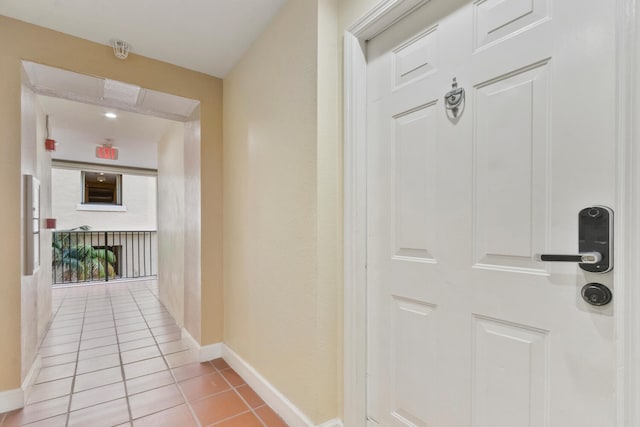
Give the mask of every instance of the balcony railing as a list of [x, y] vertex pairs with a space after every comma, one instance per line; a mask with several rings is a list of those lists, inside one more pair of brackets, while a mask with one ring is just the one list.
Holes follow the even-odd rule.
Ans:
[[157, 276], [157, 231], [90, 231], [58, 231], [53, 233], [53, 251], [52, 262], [53, 284], [58, 285], [123, 279], [151, 277]]

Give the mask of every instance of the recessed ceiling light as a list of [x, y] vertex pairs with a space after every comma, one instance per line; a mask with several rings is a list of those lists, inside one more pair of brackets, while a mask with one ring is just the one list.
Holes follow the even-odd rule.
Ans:
[[106, 114], [105, 112], [105, 117], [112, 119], [118, 118], [117, 117], [117, 115], [115, 113], [111, 112], [107, 112]]

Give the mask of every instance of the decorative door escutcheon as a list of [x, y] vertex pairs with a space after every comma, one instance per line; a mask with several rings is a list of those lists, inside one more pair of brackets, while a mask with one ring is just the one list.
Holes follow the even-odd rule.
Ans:
[[459, 109], [465, 98], [465, 92], [463, 88], [458, 88], [456, 77], [454, 76], [452, 84], [452, 90], [446, 93], [445, 98], [445, 105], [446, 109], [451, 111], [454, 118], [457, 117]]

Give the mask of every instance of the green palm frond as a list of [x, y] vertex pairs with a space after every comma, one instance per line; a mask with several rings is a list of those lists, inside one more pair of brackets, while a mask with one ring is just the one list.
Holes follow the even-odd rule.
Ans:
[[117, 263], [117, 257], [113, 251], [105, 248], [96, 248], [86, 241], [91, 242], [91, 236], [87, 239], [72, 231], [88, 231], [92, 227], [84, 225], [56, 233], [52, 243], [53, 253], [52, 262], [56, 276], [58, 281], [94, 280], [104, 279], [107, 275], [111, 278], [116, 278], [115, 267]]

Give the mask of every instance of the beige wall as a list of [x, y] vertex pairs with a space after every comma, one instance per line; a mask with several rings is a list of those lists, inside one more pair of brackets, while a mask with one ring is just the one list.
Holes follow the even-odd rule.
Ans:
[[289, 0], [242, 60], [224, 81], [224, 224], [225, 342], [317, 424], [339, 416], [341, 397], [340, 297], [341, 291], [341, 265], [340, 140], [338, 134], [338, 61], [337, 2], [332, 0]]
[[[35, 95], [27, 86], [23, 85], [21, 97], [21, 114], [22, 118], [21, 137], [21, 173], [35, 176], [40, 182], [40, 268], [34, 274], [24, 275], [24, 255], [21, 260], [22, 271], [21, 282], [21, 381], [24, 380], [36, 357], [37, 348], [51, 316], [51, 231], [44, 229], [44, 218], [51, 217], [51, 156], [44, 148], [44, 144], [36, 144], [44, 139], [44, 115]], [[27, 212], [23, 205], [21, 216], [21, 231], [26, 227], [25, 220]], [[19, 253], [24, 254], [25, 250], [24, 233], [20, 233], [22, 237]], [[24, 200], [24, 185], [22, 191], [22, 200]]]
[[[202, 218], [206, 218], [206, 225], [213, 223], [217, 224], [222, 222], [221, 211], [221, 201], [217, 201], [215, 212], [211, 212], [215, 206], [209, 206], [211, 199], [201, 199], [200, 194], [209, 191], [208, 186], [212, 185], [218, 188], [219, 182], [199, 179], [206, 174], [200, 171], [208, 166], [199, 160], [202, 151], [200, 133], [201, 128], [200, 109], [193, 112], [193, 117], [184, 124], [184, 200], [185, 204], [184, 265], [185, 272], [184, 279], [184, 326], [191, 335], [203, 345], [222, 342], [223, 300], [219, 290], [222, 285], [222, 254], [221, 250], [222, 236], [215, 242], [208, 241], [206, 234], [200, 233], [203, 228]], [[216, 262], [212, 263], [200, 255], [198, 247], [211, 245], [220, 252], [220, 258], [215, 258]], [[210, 286], [200, 286], [200, 282], [209, 284]], [[217, 327], [214, 331], [210, 326], [215, 324]]]
[[201, 332], [198, 337], [202, 344], [216, 343], [222, 340], [222, 314], [220, 310], [209, 310], [209, 304], [215, 307], [220, 304], [222, 293], [222, 153], [221, 133], [222, 83], [219, 79], [133, 54], [125, 61], [115, 58], [111, 48], [0, 16], [0, 40], [8, 41], [0, 51], [0, 149], [0, 179], [3, 202], [0, 207], [0, 221], [4, 245], [0, 245], [0, 269], [3, 275], [0, 285], [0, 358], [0, 391], [19, 387], [21, 378], [21, 286], [20, 253], [16, 248], [20, 247], [21, 165], [21, 60], [27, 60], [86, 74], [109, 78], [200, 101], [202, 143], [200, 149], [201, 179], [208, 184], [201, 188], [202, 217], [208, 220], [202, 223], [201, 243], [202, 265], [207, 265], [207, 273], [202, 275], [201, 290], [202, 294], [201, 309], [208, 317], [201, 321]]
[[340, 31], [340, 36], [342, 36], [343, 31], [347, 29], [352, 24], [375, 6], [381, 2], [381, 0], [344, 0], [339, 2], [338, 26]]
[[339, 0], [319, 0], [318, 5], [318, 42], [317, 125], [317, 195], [318, 217], [317, 225], [318, 247], [318, 329], [320, 336], [326, 337], [331, 346], [325, 346], [317, 355], [324, 363], [317, 362], [326, 370], [320, 374], [326, 394], [318, 397], [326, 405], [335, 408], [337, 418], [341, 417], [342, 407], [342, 262], [343, 255], [342, 220], [342, 147], [339, 129], [340, 118], [338, 105], [340, 104], [338, 59], [340, 38], [337, 33], [337, 17]]
[[[378, 0], [290, 0], [224, 83], [224, 165], [224, 285], [225, 297], [224, 340], [317, 423], [341, 415], [342, 252], [341, 98], [342, 30], [374, 5]], [[185, 140], [202, 138], [202, 145], [188, 145], [185, 149], [185, 200], [185, 216], [185, 281], [184, 322], [191, 334], [204, 345], [222, 341], [222, 151], [221, 147], [222, 87], [220, 80], [132, 54], [126, 62], [114, 59], [110, 48], [5, 18], [0, 16], [0, 39], [15, 41], [0, 51], [0, 139], [10, 142], [0, 144], [0, 178], [5, 202], [0, 209], [3, 237], [7, 242], [20, 242], [20, 143], [20, 113], [20, 58], [79, 72], [123, 81], [201, 101], [202, 128], [197, 121], [185, 124]], [[0, 391], [20, 386], [20, 314], [19, 257], [9, 244], [0, 247], [0, 267], [5, 278], [0, 284], [0, 346], [3, 350], [0, 371]], [[202, 258], [189, 256], [190, 248], [202, 246]], [[202, 186], [193, 171], [201, 171]], [[202, 287], [192, 287], [201, 278]]]
[[314, 1], [290, 0], [281, 10], [240, 63], [224, 80], [224, 222], [225, 342], [313, 420], [320, 421], [333, 415], [333, 408], [318, 407], [319, 381], [317, 372], [325, 370], [313, 364], [319, 341], [316, 328], [318, 317], [316, 240], [316, 167], [317, 129], [316, 82], [317, 8]]
[[180, 123], [171, 124], [169, 129], [158, 144], [158, 175], [157, 179], [158, 195], [158, 283], [160, 299], [180, 326], [184, 326], [184, 242], [185, 226], [184, 179], [184, 125]]
[[[160, 142], [158, 153], [158, 200], [159, 264], [158, 279], [160, 298], [180, 326], [184, 327], [194, 339], [204, 345], [223, 341], [219, 332], [212, 334], [208, 324], [222, 324], [222, 298], [213, 292], [214, 288], [202, 289], [200, 285], [203, 277], [215, 272], [211, 266], [202, 263], [199, 249], [203, 241], [205, 245], [212, 243], [202, 239], [200, 163], [200, 109], [194, 112], [194, 117], [186, 122], [174, 125]], [[202, 264], [206, 266], [204, 272], [200, 271]], [[210, 333], [209, 338], [205, 337], [202, 333]]]
[[343, 256], [342, 203], [342, 35], [344, 30], [379, 1], [375, 0], [290, 0], [240, 63], [224, 81], [224, 224], [225, 342], [262, 374], [317, 424], [342, 415], [342, 293]]

